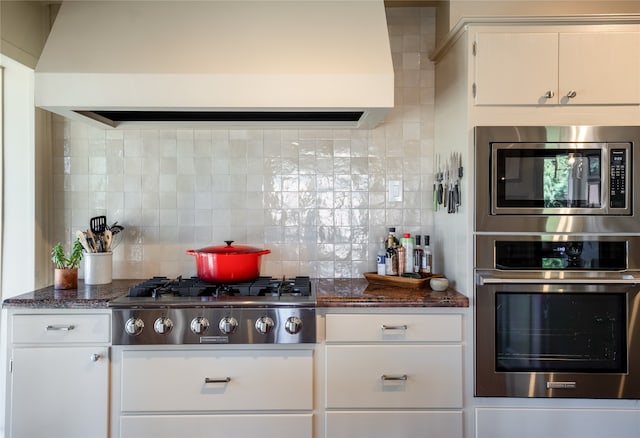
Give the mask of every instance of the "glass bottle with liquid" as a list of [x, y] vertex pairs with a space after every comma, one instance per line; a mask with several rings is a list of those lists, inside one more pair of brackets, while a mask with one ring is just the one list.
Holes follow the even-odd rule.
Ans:
[[406, 273], [412, 273], [413, 271], [414, 262], [413, 261], [414, 253], [413, 249], [414, 249], [413, 239], [410, 233], [404, 233], [402, 238], [400, 240], [400, 245], [404, 248], [405, 252], [404, 269], [399, 274]]
[[415, 242], [413, 262], [413, 273], [420, 273], [422, 264], [423, 254], [424, 252], [421, 243], [421, 236], [416, 234], [415, 238]]
[[398, 275], [402, 275], [406, 270], [406, 254], [407, 252], [405, 247], [400, 244], [401, 245], [397, 248], [398, 268]]
[[380, 241], [379, 248], [377, 254], [377, 275], [386, 275], [386, 262], [387, 252], [385, 249], [385, 243], [384, 239]]
[[421, 273], [426, 274], [432, 274], [432, 253], [430, 247], [430, 236], [425, 234], [424, 239], [424, 246], [422, 258], [421, 269]]
[[399, 241], [395, 235], [395, 227], [389, 227], [389, 232], [385, 240], [386, 260], [386, 270], [385, 268], [386, 275], [399, 275], [398, 266], [398, 254], [397, 250], [400, 245]]

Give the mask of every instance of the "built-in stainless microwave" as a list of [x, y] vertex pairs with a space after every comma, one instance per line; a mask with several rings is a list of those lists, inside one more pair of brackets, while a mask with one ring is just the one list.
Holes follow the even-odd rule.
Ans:
[[491, 232], [515, 231], [524, 232], [640, 232], [640, 220], [636, 217], [639, 206], [640, 190], [635, 189], [634, 169], [639, 169], [640, 155], [634, 148], [640, 147], [640, 127], [605, 127], [587, 126], [537, 127], [493, 127], [475, 127], [476, 165], [476, 230]]

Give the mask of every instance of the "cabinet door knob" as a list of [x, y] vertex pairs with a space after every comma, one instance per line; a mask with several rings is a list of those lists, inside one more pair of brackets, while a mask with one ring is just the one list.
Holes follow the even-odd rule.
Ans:
[[90, 359], [92, 362], [96, 362], [102, 358], [102, 355], [93, 353], [90, 357]]
[[569, 98], [573, 98], [576, 97], [577, 94], [575, 90], [570, 90], [567, 94], [566, 96]]
[[548, 99], [553, 98], [555, 94], [554, 91], [550, 90], [548, 91], [544, 94], [544, 97]]

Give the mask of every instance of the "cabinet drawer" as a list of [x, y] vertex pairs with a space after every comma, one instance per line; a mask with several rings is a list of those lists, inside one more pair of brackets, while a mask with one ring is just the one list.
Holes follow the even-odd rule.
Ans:
[[245, 438], [249, 437], [272, 438], [290, 437], [301, 438], [312, 438], [312, 413], [307, 414], [287, 414], [215, 415], [147, 415], [123, 416], [120, 420], [120, 438], [129, 438], [152, 437], [156, 438], [197, 437], [205, 436], [209, 438]]
[[[330, 345], [326, 349], [326, 365], [327, 369], [326, 392], [327, 408], [460, 408], [462, 404], [462, 345], [370, 345], [354, 346]], [[385, 380], [405, 377], [407, 380]]]
[[203, 411], [266, 410], [312, 410], [313, 373], [312, 350], [178, 350], [174, 351], [136, 350], [122, 352], [121, 409], [126, 412], [145, 411]]
[[476, 408], [476, 438], [513, 438], [567, 437], [594, 438], [604, 437], [627, 438], [638, 438], [640, 428], [640, 414], [637, 409], [625, 409], [563, 408], [548, 409], [530, 408], [501, 408]]
[[110, 339], [110, 314], [76, 314], [70, 313], [68, 314], [24, 314], [14, 315], [12, 321], [12, 342], [16, 344], [23, 343], [108, 343]]
[[427, 315], [405, 314], [374, 314], [370, 315], [342, 314], [327, 314], [326, 319], [326, 342], [333, 342], [462, 342], [462, 315]]
[[462, 411], [431, 411], [427, 412], [413, 411], [338, 411], [336, 412], [328, 412], [326, 416], [326, 436], [332, 438], [361, 438], [378, 437], [411, 438], [419, 437], [424, 438], [462, 438]]

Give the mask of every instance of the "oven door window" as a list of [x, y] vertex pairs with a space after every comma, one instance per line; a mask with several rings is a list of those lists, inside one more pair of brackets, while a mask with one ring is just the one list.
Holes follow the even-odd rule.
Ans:
[[496, 370], [504, 372], [554, 372], [627, 373], [626, 343], [626, 295], [622, 293], [537, 293], [497, 292], [496, 297]]
[[541, 147], [535, 148], [498, 148], [495, 152], [496, 163], [494, 176], [496, 187], [496, 207], [501, 208], [535, 208], [542, 209], [565, 208], [586, 208], [597, 209], [602, 207], [602, 149], [587, 149], [565, 148], [549, 149]]

